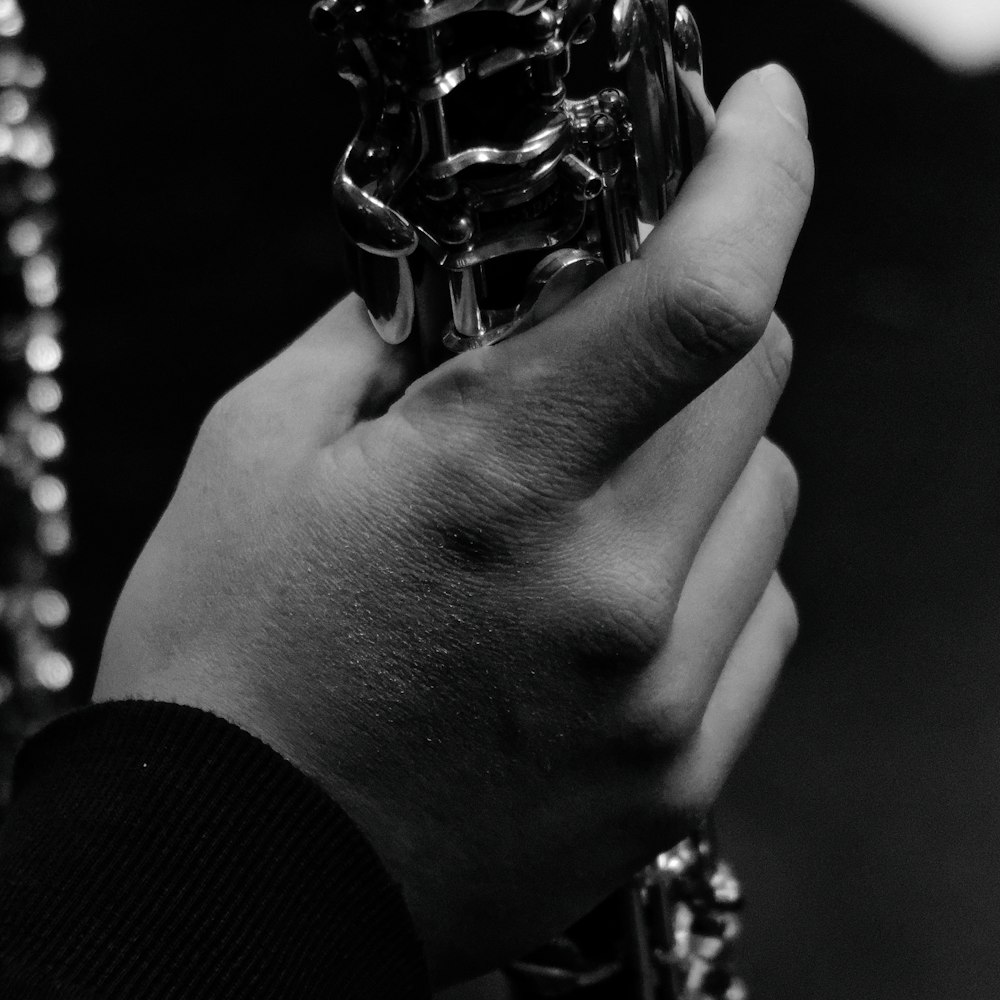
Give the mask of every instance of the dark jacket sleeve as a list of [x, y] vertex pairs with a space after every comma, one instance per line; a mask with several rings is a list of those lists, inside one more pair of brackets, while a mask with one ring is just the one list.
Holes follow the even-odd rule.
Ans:
[[0, 833], [0, 996], [6, 1000], [167, 1000], [338, 998], [349, 1000], [424, 1000], [430, 995], [421, 951], [400, 891], [347, 815], [314, 783], [267, 746], [230, 723], [200, 710], [154, 702], [121, 702], [87, 708], [56, 721], [27, 743], [17, 760], [12, 804]]

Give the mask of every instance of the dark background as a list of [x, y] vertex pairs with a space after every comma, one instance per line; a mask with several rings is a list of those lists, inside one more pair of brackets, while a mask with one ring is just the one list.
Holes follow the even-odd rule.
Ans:
[[[1000, 293], [1000, 77], [962, 78], [946, 74], [844, 3], [827, 0], [703, 0], [697, 6], [709, 56], [710, 87], [716, 100], [739, 71], [776, 58], [793, 68], [809, 98], [818, 166], [816, 203], [787, 282], [782, 309], [797, 338], [796, 370], [773, 431], [802, 471], [802, 504], [784, 566], [803, 618], [802, 638], [759, 737], [739, 767], [721, 808], [723, 831], [751, 895], [744, 965], [758, 998], [996, 999], [1000, 977], [998, 742], [1000, 557], [997, 305]], [[117, 590], [172, 488], [201, 418], [214, 398], [300, 331], [343, 291], [328, 179], [353, 115], [352, 93], [333, 76], [326, 51], [310, 34], [300, 0], [176, 0], [166, 5], [117, 0], [24, 0], [33, 45], [50, 64], [49, 104], [60, 126], [66, 286], [69, 471], [78, 540], [67, 583], [75, 604], [71, 640], [86, 685]]]

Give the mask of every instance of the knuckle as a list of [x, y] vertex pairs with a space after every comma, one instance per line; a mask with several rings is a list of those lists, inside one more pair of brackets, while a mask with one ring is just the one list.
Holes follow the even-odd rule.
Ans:
[[431, 373], [404, 394], [382, 417], [376, 430], [379, 438], [384, 440], [394, 458], [414, 456], [431, 478], [437, 481], [463, 483], [473, 489], [477, 479], [484, 477], [488, 468], [495, 464], [496, 448], [487, 406], [486, 377], [480, 364], [468, 363], [464, 354], [455, 365], [449, 364]]
[[[509, 410], [501, 414], [493, 400], [509, 395], [497, 389], [498, 382], [479, 361], [466, 363], [465, 358], [488, 353], [477, 350], [449, 362], [440, 378], [436, 373], [390, 408], [381, 419], [392, 431], [394, 444], [390, 451], [397, 457], [405, 455], [419, 468], [421, 481], [453, 499], [458, 509], [488, 521], [493, 518], [522, 530], [532, 518], [543, 526], [573, 503], [571, 476], [551, 467], [548, 453], [510, 427]], [[531, 428], [540, 437], [546, 432], [537, 428], [538, 420]], [[374, 428], [381, 437], [382, 427]]]
[[[368, 464], [397, 481], [431, 496], [457, 503], [462, 490], [471, 498], [476, 492], [480, 461], [484, 450], [480, 443], [481, 429], [456, 421], [446, 421], [423, 405], [403, 406], [396, 403], [380, 418], [358, 429], [364, 432], [364, 454]], [[469, 504], [459, 502], [456, 510], [464, 510]]]
[[449, 427], [466, 425], [470, 422], [478, 423], [489, 408], [487, 401], [493, 397], [495, 377], [488, 369], [488, 360], [481, 351], [471, 351], [453, 358], [418, 381], [405, 393], [394, 408], [406, 413], [414, 423], [437, 432]]
[[671, 760], [697, 733], [704, 717], [704, 707], [697, 698], [680, 692], [651, 691], [645, 681], [651, 678], [641, 677], [624, 706], [613, 742], [617, 745], [620, 757], [628, 764], [641, 767], [647, 765], [658, 769]]
[[469, 509], [477, 488], [476, 475], [465, 446], [448, 435], [438, 432], [414, 410], [393, 406], [380, 418], [355, 428], [353, 439], [368, 482], [379, 484], [384, 495], [408, 498], [406, 505], [409, 517], [417, 524], [424, 525], [444, 537], [457, 533], [459, 526], [470, 522]]
[[588, 660], [595, 659], [620, 675], [643, 671], [664, 642], [669, 624], [669, 593], [661, 573], [620, 559], [611, 558], [598, 567], [576, 574], [576, 579], [570, 582], [571, 602], [576, 609], [580, 639], [586, 646]]
[[433, 371], [407, 389], [369, 428], [370, 448], [384, 462], [416, 462], [433, 478], [448, 481], [470, 471], [488, 449], [487, 420], [484, 413], [485, 379], [481, 365], [467, 362], [465, 355]]
[[408, 407], [397, 404], [390, 407], [378, 420], [365, 423], [356, 428], [354, 434], [363, 441], [365, 456], [373, 462], [376, 458], [381, 463], [405, 463], [414, 458], [420, 461], [429, 461], [440, 450], [431, 446], [436, 437], [419, 413]]
[[706, 269], [690, 264], [676, 275], [664, 304], [666, 328], [684, 350], [700, 359], [723, 359], [743, 356], [759, 339], [766, 322], [760, 297], [751, 279], [717, 269]]
[[609, 627], [609, 633], [614, 644], [612, 651], [615, 664], [622, 672], [633, 672], [646, 668], [662, 641], [663, 627], [657, 618], [633, 599], [632, 603], [621, 603], [608, 610], [605, 619]]
[[765, 481], [767, 490], [781, 513], [785, 523], [786, 531], [790, 529], [797, 510], [800, 488], [798, 473], [793, 464], [784, 451], [768, 439], [763, 439], [757, 447], [756, 458]]
[[661, 748], [673, 750], [689, 741], [698, 730], [704, 718], [704, 702], [691, 692], [685, 693], [679, 692], [658, 706], [658, 731]]

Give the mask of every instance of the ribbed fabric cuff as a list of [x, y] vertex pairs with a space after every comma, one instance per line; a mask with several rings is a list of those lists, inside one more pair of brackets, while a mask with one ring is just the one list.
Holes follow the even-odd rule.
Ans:
[[155, 702], [120, 702], [91, 707], [57, 720], [27, 744], [18, 758], [13, 802], [0, 836], [0, 984], [19, 982], [24, 996], [207, 1000], [334, 997], [346, 1000], [424, 1000], [429, 994], [424, 960], [400, 891], [349, 818], [318, 786], [259, 740], [220, 718], [192, 708]]

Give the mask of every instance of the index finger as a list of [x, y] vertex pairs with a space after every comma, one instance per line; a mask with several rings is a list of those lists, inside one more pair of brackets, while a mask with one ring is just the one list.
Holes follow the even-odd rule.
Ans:
[[604, 478], [621, 460], [737, 362], [760, 339], [770, 316], [809, 201], [814, 173], [802, 98], [792, 78], [780, 67], [767, 67], [738, 80], [719, 108], [717, 127], [700, 162], [667, 215], [646, 241], [640, 258], [616, 268], [545, 323], [489, 350], [472, 352], [452, 360], [424, 378], [403, 400], [412, 420], [425, 406], [424, 418], [487, 424], [512, 453], [545, 474], [591, 484]]

